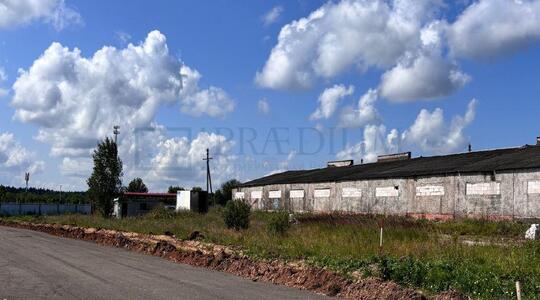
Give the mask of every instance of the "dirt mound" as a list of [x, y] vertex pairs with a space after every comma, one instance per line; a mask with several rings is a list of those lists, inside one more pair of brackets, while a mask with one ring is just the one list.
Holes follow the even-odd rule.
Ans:
[[[99, 244], [123, 248], [165, 258], [172, 261], [229, 273], [259, 281], [265, 281], [311, 291], [330, 296], [335, 296], [347, 299], [427, 299], [423, 294], [413, 289], [403, 288], [395, 283], [375, 278], [360, 279], [354, 281], [334, 272], [324, 269], [306, 266], [299, 264], [288, 264], [278, 261], [254, 261], [245, 256], [241, 252], [222, 246], [203, 243], [199, 241], [182, 241], [166, 235], [147, 235], [92, 228], [83, 228], [66, 225], [36, 224], [24, 222], [7, 222], [0, 220], [0, 225], [29, 229], [63, 237], [80, 239], [95, 242]], [[461, 299], [459, 294], [441, 294], [435, 299]]]

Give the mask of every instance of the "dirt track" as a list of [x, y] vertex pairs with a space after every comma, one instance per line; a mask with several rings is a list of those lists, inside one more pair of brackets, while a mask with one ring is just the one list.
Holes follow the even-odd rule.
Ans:
[[[285, 264], [279, 261], [265, 262], [256, 262], [241, 254], [226, 247], [193, 241], [181, 241], [169, 236], [146, 235], [101, 229], [83, 228], [65, 225], [59, 225], [5, 222], [0, 220], [0, 225], [29, 229], [43, 232], [53, 235], [90, 241], [103, 245], [114, 246], [165, 258], [172, 261], [229, 273], [251, 279], [255, 281], [265, 281], [311, 291], [321, 294], [349, 299], [427, 299], [424, 295], [416, 290], [404, 288], [392, 282], [385, 281], [375, 278], [370, 278], [354, 281], [346, 278], [339, 274], [324, 269], [292, 264]], [[448, 293], [435, 298], [442, 299], [460, 299], [459, 295], [453, 295]]]

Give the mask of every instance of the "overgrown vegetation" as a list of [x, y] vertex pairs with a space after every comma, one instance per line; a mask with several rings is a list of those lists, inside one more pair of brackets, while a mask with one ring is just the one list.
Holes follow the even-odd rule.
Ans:
[[186, 237], [193, 231], [202, 232], [205, 241], [238, 247], [254, 259], [303, 260], [312, 265], [322, 266], [350, 275], [377, 276], [432, 293], [453, 289], [460, 291], [476, 299], [515, 299], [515, 281], [521, 281], [524, 299], [540, 299], [540, 241], [523, 241], [523, 234], [530, 224], [526, 222], [498, 222], [482, 220], [466, 220], [447, 222], [419, 221], [400, 217], [385, 218], [383, 252], [379, 253], [379, 233], [377, 223], [381, 217], [336, 215], [297, 215], [298, 224], [292, 225], [284, 236], [267, 230], [276, 213], [251, 212], [249, 229], [238, 231], [227, 228], [223, 218], [224, 208], [213, 208], [208, 214], [202, 215], [190, 212], [184, 212], [162, 216], [158, 213], [136, 218], [118, 220], [92, 216], [13, 217], [12, 219], [20, 219], [52, 223], [69, 224], [87, 227], [95, 227], [147, 233], [161, 234], [168, 231], [181, 238]]
[[212, 203], [210, 204], [218, 204], [224, 206], [226, 205], [228, 201], [232, 200], [232, 190], [237, 187], [242, 183], [236, 179], [232, 179], [227, 181], [222, 184], [220, 188], [216, 191], [215, 192], [213, 196]]
[[237, 200], [227, 202], [227, 203], [223, 212], [223, 216], [224, 222], [228, 228], [234, 228], [235, 230], [246, 229], [249, 227], [249, 220], [251, 208], [249, 204], [248, 204], [243, 201]]
[[280, 211], [272, 214], [267, 224], [267, 228], [270, 233], [273, 233], [283, 235], [290, 227], [289, 219], [289, 215], [288, 212], [284, 211]]

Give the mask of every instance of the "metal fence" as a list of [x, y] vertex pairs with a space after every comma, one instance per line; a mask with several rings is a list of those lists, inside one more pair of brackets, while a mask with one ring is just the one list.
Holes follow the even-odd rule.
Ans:
[[17, 215], [56, 215], [70, 213], [87, 214], [91, 214], [91, 204], [65, 204], [43, 203], [23, 203], [7, 202], [1, 203], [0, 201], [0, 215], [6, 215], [10, 216]]

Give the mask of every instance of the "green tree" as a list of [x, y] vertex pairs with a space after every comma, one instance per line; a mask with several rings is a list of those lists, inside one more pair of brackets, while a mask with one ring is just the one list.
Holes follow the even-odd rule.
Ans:
[[134, 178], [129, 184], [127, 188], [127, 192], [133, 192], [144, 193], [148, 193], [148, 189], [141, 178]]
[[6, 197], [6, 195], [7, 193], [5, 188], [3, 188], [5, 187], [0, 185], [0, 201], [4, 201]]
[[182, 187], [178, 186], [169, 186], [168, 191], [168, 193], [177, 194], [178, 191], [182, 191], [186, 190]]
[[92, 175], [90, 177], [87, 181], [88, 187], [89, 185], [88, 194], [89, 198], [95, 210], [105, 217], [109, 217], [112, 211], [113, 205], [113, 198], [118, 195], [121, 189], [122, 166], [122, 162], [118, 155], [117, 145], [113, 140], [108, 138], [98, 143], [97, 147], [92, 155], [94, 164]]
[[215, 198], [215, 202], [216, 200], [217, 204], [224, 205], [229, 201], [232, 200], [232, 190], [242, 184], [241, 183], [241, 182], [235, 179], [233, 179], [223, 183], [220, 188], [220, 190], [216, 191]]
[[196, 192], [200, 192], [204, 190], [200, 187], [194, 187], [190, 190]]

